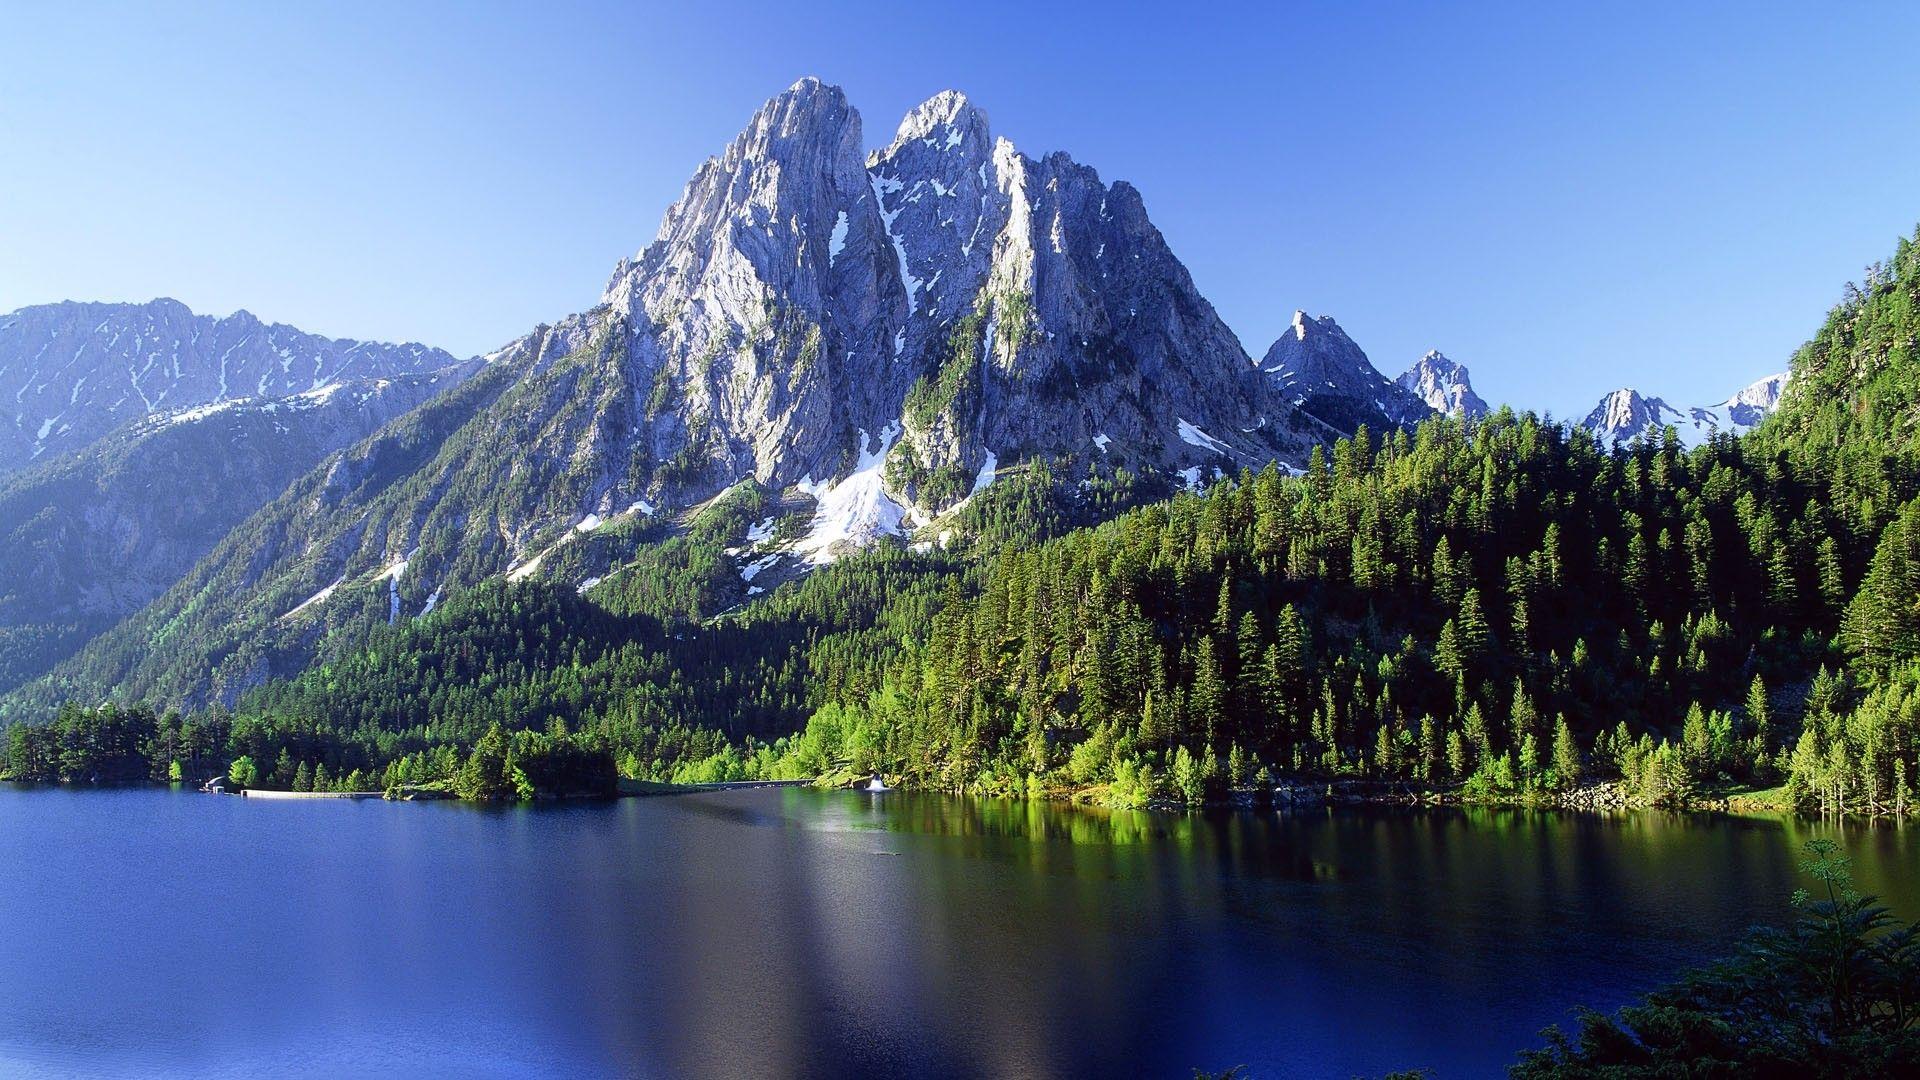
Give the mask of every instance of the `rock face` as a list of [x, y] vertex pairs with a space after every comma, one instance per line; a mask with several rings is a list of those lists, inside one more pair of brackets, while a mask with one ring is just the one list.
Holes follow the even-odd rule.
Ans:
[[9, 557], [0, 560], [0, 691], [42, 672], [94, 634], [148, 603], [186, 572], [237, 525], [326, 458], [462, 380], [479, 365], [472, 361], [435, 373], [353, 381], [286, 398], [234, 400], [141, 418], [74, 453], [38, 463], [0, 480], [0, 542]]
[[1472, 388], [1467, 368], [1445, 356], [1437, 350], [1431, 350], [1395, 380], [1398, 385], [1416, 396], [1435, 412], [1465, 419], [1476, 419], [1486, 416], [1490, 411], [1488, 405]]
[[281, 397], [343, 381], [424, 373], [456, 364], [456, 357], [422, 345], [369, 343], [325, 338], [279, 324], [265, 324], [244, 310], [222, 319], [195, 314], [177, 300], [159, 299], [146, 304], [62, 303], [24, 308], [0, 317], [0, 473], [76, 449], [141, 415], [248, 397]]
[[1641, 437], [1658, 438], [1665, 427], [1672, 426], [1683, 445], [1694, 446], [1718, 434], [1743, 434], [1777, 409], [1790, 377], [1788, 373], [1779, 373], [1757, 380], [1718, 405], [1675, 408], [1659, 398], [1647, 397], [1630, 388], [1610, 392], [1579, 425], [1606, 444], [1625, 443]]
[[1288, 402], [1338, 431], [1349, 434], [1364, 423], [1377, 432], [1390, 428], [1410, 426], [1433, 415], [1435, 409], [1406, 387], [1386, 378], [1330, 316], [1310, 317], [1296, 310], [1291, 327], [1272, 344], [1259, 365]]
[[1246, 355], [1151, 225], [1139, 193], [1057, 153], [1035, 160], [992, 136], [986, 115], [956, 92], [943, 92], [910, 112], [886, 147], [862, 160], [860, 119], [838, 89], [808, 79], [768, 103], [722, 155], [704, 165], [666, 216], [655, 243], [615, 269], [599, 320], [616, 325], [630, 380], [647, 389], [636, 458], [679, 459], [688, 467], [671, 476], [611, 472], [605, 509], [631, 496], [672, 503], [694, 501], [741, 477], [825, 493], [877, 464], [871, 496], [895, 503], [903, 522], [922, 521], [958, 502], [1001, 467], [1031, 455], [1097, 451], [1137, 467], [1225, 469], [1304, 454], [1313, 426], [1278, 415], [1263, 423], [1262, 395]]

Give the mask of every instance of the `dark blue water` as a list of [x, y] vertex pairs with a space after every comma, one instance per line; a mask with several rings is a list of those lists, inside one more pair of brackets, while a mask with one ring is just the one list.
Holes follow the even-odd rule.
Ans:
[[[496, 812], [450, 804], [274, 803], [155, 790], [71, 791], [0, 786], [0, 1072], [100, 1075], [825, 1076], [1190, 1076], [1193, 1067], [1249, 1066], [1254, 1077], [1349, 1076], [1424, 1065], [1443, 1077], [1492, 1075], [1578, 1003], [1612, 1006], [1785, 912], [1798, 844], [1825, 827], [1698, 817], [1356, 812], [1180, 818], [917, 796], [767, 790]], [[1920, 851], [1910, 830], [1846, 829], [1861, 884], [1914, 914]]]

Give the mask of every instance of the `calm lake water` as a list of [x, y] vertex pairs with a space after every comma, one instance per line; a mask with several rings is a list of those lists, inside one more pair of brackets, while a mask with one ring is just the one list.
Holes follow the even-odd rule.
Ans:
[[1022, 803], [782, 789], [512, 810], [371, 802], [262, 802], [159, 790], [78, 791], [0, 787], [0, 1072], [97, 1075], [832, 1076], [1190, 1076], [1192, 1068], [1247, 1064], [1255, 1077], [1343, 1077], [1425, 1065], [1442, 1077], [1493, 1075], [1579, 1002], [1611, 1007], [1786, 910], [1798, 845], [1812, 835], [1841, 835], [1863, 886], [1920, 915], [1920, 835], [1911, 830], [1655, 815], [1604, 818], [1499, 812], [1321, 812], [1208, 817], [1084, 812]]

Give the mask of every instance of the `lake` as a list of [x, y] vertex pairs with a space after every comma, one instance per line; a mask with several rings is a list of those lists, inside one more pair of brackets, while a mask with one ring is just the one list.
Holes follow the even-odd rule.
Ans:
[[1424, 1065], [1441, 1077], [1493, 1075], [1578, 1003], [1612, 1007], [1787, 911], [1799, 845], [1816, 834], [1844, 840], [1861, 884], [1912, 918], [1920, 900], [1913, 829], [1654, 814], [1601, 817], [1513, 812], [1320, 811], [1178, 816], [932, 796], [773, 789], [499, 810], [444, 803], [268, 802], [155, 789], [84, 790], [0, 787], [0, 1071], [68, 1075], [845, 1076], [1190, 1076], [1192, 1068], [1249, 1065], [1253, 1077], [1342, 1077]]

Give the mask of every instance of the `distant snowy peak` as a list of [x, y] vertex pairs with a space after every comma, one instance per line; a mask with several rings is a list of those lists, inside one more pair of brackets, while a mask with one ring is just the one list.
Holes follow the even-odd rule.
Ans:
[[419, 344], [388, 344], [324, 338], [285, 325], [264, 323], [244, 309], [224, 318], [196, 314], [176, 300], [160, 299], [145, 304], [61, 303], [24, 308], [0, 318], [0, 473], [83, 446], [130, 419], [248, 397], [282, 397], [340, 381], [421, 373], [455, 365], [454, 356]]
[[1607, 444], [1624, 443], [1641, 437], [1656, 438], [1667, 425], [1673, 427], [1683, 446], [1697, 445], [1717, 434], [1744, 434], [1777, 409], [1790, 378], [1789, 373], [1778, 373], [1754, 382], [1717, 405], [1676, 408], [1659, 398], [1646, 396], [1627, 387], [1607, 394], [1579, 425]]
[[1617, 443], [1660, 432], [1664, 426], [1672, 425], [1678, 430], [1689, 426], [1689, 418], [1659, 398], [1645, 396], [1633, 388], [1622, 388], [1606, 395], [1579, 425], [1605, 442]]
[[1782, 372], [1767, 376], [1750, 384], [1715, 408], [1725, 416], [1726, 422], [1743, 430], [1751, 429], [1767, 416], [1777, 410], [1791, 378], [1791, 372]]
[[1340, 431], [1351, 432], [1364, 423], [1378, 431], [1385, 427], [1403, 427], [1418, 423], [1436, 410], [1405, 385], [1389, 380], [1374, 367], [1364, 352], [1330, 316], [1311, 317], [1297, 309], [1289, 328], [1270, 346], [1259, 366], [1291, 404]]
[[1399, 385], [1419, 398], [1430, 408], [1439, 413], [1469, 419], [1476, 419], [1486, 416], [1490, 410], [1487, 404], [1472, 388], [1467, 367], [1450, 359], [1436, 349], [1427, 353], [1396, 380]]

